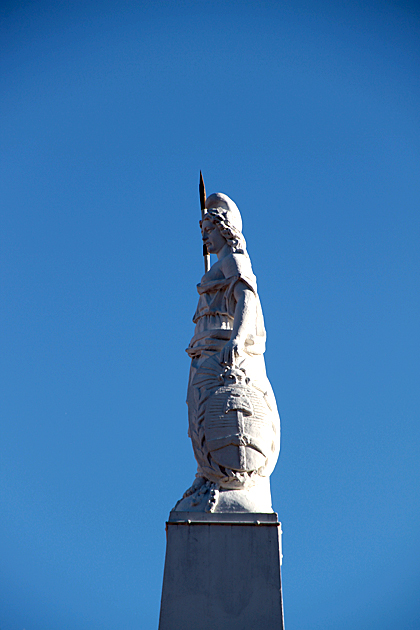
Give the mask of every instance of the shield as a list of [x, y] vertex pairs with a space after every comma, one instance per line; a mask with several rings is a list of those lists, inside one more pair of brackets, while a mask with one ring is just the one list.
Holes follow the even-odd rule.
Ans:
[[231, 470], [243, 472], [251, 472], [264, 466], [274, 447], [275, 431], [271, 417], [272, 413], [265, 400], [263, 394], [254, 388], [240, 383], [218, 387], [207, 401], [204, 419], [204, 431], [207, 448], [212, 457], [218, 465]]

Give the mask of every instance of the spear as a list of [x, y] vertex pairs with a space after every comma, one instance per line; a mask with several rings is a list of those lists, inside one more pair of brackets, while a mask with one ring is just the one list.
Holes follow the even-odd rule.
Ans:
[[[205, 204], [206, 202], [206, 193], [204, 181], [201, 170], [200, 171], [199, 194], [200, 198], [201, 212], [201, 217], [203, 221], [206, 210]], [[209, 271], [210, 267], [210, 256], [207, 250], [207, 246], [203, 242], [203, 248], [204, 264], [205, 272]]]

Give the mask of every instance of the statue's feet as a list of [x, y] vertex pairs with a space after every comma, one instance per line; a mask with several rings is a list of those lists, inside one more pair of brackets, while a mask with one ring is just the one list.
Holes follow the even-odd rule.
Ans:
[[270, 486], [268, 477], [258, 479], [256, 484], [249, 488], [229, 489], [221, 487], [217, 484], [203, 477], [198, 477], [191, 486], [184, 494], [172, 511], [183, 512], [193, 512], [222, 513], [239, 512], [272, 513]]
[[194, 511], [213, 512], [217, 503], [219, 489], [219, 485], [202, 477], [197, 477], [191, 487], [185, 492], [181, 500], [177, 502], [172, 511]]
[[192, 495], [196, 492], [202, 488], [202, 486], [206, 484], [207, 480], [203, 477], [197, 477], [194, 481], [191, 487], [186, 490], [183, 495], [183, 498], [185, 498]]

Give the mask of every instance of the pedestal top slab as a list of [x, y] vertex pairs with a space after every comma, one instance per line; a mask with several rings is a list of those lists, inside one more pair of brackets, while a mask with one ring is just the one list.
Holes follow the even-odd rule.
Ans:
[[186, 512], [180, 511], [171, 511], [169, 517], [168, 524], [236, 524], [274, 525], [277, 526], [281, 524], [278, 521], [278, 514], [274, 512], [272, 513], [249, 513], [245, 512], [225, 513]]

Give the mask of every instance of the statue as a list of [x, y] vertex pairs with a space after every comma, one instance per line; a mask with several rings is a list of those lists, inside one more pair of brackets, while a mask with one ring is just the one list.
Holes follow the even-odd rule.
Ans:
[[[196, 330], [186, 351], [192, 359], [187, 394], [189, 432], [198, 466], [196, 479], [175, 507], [174, 511], [231, 512], [272, 512], [269, 479], [278, 458], [280, 443], [280, 420], [273, 391], [266, 375], [264, 356], [266, 335], [256, 281], [242, 232], [242, 219], [236, 204], [227, 196], [221, 193], [212, 194], [206, 200], [204, 184], [201, 176], [200, 193], [202, 208], [201, 228], [206, 271], [197, 287], [199, 298], [197, 309], [193, 318]], [[210, 268], [210, 254], [215, 254], [218, 258]]]

